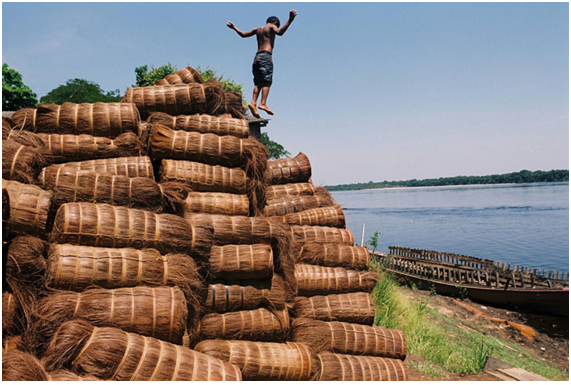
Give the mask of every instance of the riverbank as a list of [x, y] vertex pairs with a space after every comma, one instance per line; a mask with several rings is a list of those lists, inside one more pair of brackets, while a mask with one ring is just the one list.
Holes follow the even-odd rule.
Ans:
[[[376, 325], [400, 329], [405, 333], [408, 350], [406, 362], [409, 372], [409, 380], [494, 380], [484, 369], [487, 355], [552, 380], [569, 380], [569, 340], [568, 319], [559, 319], [525, 315], [510, 311], [479, 305], [465, 299], [460, 305], [451, 298], [404, 286], [400, 286], [393, 276], [381, 272], [381, 278], [373, 293], [377, 308]], [[534, 339], [530, 340], [510, 326], [493, 322], [466, 309], [462, 304], [467, 304], [492, 317], [534, 327], [535, 333]]]

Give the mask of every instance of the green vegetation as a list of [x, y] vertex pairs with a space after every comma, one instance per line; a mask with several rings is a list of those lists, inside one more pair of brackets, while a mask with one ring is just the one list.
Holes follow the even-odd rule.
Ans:
[[569, 170], [534, 171], [522, 170], [523, 171], [504, 174], [498, 174], [483, 176], [461, 176], [432, 179], [425, 179], [419, 180], [415, 179], [404, 181], [390, 181], [347, 184], [328, 186], [323, 186], [330, 191], [357, 190], [380, 188], [405, 187], [444, 186], [460, 185], [487, 184], [524, 183], [549, 182], [569, 181]]
[[121, 100], [120, 92], [119, 90], [104, 92], [98, 84], [84, 79], [79, 79], [78, 78], [68, 80], [65, 85], [61, 85], [51, 91], [40, 99], [40, 102], [45, 104], [49, 103], [58, 104], [62, 104], [67, 102], [76, 103], [116, 102]]
[[157, 68], [152, 67], [145, 65], [135, 68], [136, 84], [132, 87], [138, 87], [153, 86], [158, 80], [162, 79], [168, 75], [176, 73], [177, 68], [169, 62], [168, 64], [162, 65]]
[[483, 370], [487, 355], [493, 357], [550, 379], [559, 380], [569, 379], [567, 373], [536, 356], [532, 350], [508, 341], [502, 341], [483, 330], [464, 324], [461, 320], [444, 315], [430, 307], [427, 299], [420, 300], [410, 299], [410, 288], [399, 286], [391, 275], [376, 266], [379, 271], [380, 278], [372, 294], [376, 307], [375, 325], [402, 330], [405, 335], [409, 354], [423, 357], [427, 362], [413, 366], [431, 376], [443, 377], [446, 372], [457, 373], [477, 373]]
[[15, 111], [21, 108], [35, 108], [38, 102], [36, 94], [31, 89], [31, 88], [24, 84], [22, 80], [22, 75], [14, 69], [10, 69], [6, 63], [3, 63], [2, 68], [2, 109], [6, 111]]
[[380, 231], [376, 230], [367, 242], [367, 244], [373, 247], [373, 252], [375, 251], [379, 244], [378, 240], [380, 233]]
[[266, 132], [261, 133], [261, 142], [265, 145], [268, 150], [269, 154], [269, 159], [276, 159], [290, 156], [290, 153], [280, 144], [276, 142], [271, 140]]

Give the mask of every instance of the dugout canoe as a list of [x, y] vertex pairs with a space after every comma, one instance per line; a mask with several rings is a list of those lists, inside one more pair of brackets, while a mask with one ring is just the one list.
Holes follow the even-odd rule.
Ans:
[[535, 314], [545, 314], [569, 317], [569, 273], [552, 270], [538, 269], [516, 265], [512, 266], [503, 262], [437, 251], [390, 246], [389, 253], [372, 252], [371, 257], [382, 265], [388, 271], [401, 278], [409, 284], [415, 284], [418, 289], [434, 290], [437, 294], [468, 298], [475, 302]]

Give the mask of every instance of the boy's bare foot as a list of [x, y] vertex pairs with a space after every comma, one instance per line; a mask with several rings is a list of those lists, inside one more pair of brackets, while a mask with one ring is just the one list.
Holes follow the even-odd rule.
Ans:
[[249, 109], [253, 116], [257, 118], [261, 118], [256, 108], [255, 104], [251, 103], [248, 104]]
[[266, 106], [261, 104], [257, 106], [259, 107], [258, 108], [264, 111], [270, 115], [274, 115], [273, 111], [272, 111]]

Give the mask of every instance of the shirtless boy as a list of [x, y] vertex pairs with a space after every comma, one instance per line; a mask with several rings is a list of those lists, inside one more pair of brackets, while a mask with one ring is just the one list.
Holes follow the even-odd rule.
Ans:
[[[254, 89], [252, 102], [247, 105], [254, 117], [260, 118], [257, 108], [261, 109], [270, 115], [275, 115], [267, 106], [267, 99], [272, 82], [273, 74], [273, 70], [272, 53], [274, 45], [275, 35], [282, 36], [287, 30], [297, 15], [296, 10], [290, 10], [288, 21], [280, 28], [280, 20], [275, 16], [269, 17], [265, 25], [246, 32], [239, 30], [232, 22], [228, 22], [227, 26], [235, 31], [243, 38], [250, 37], [256, 35], [257, 39], [258, 47], [257, 53], [254, 59], [252, 72], [254, 76]], [[261, 90], [261, 101], [256, 109], [256, 104]]]

